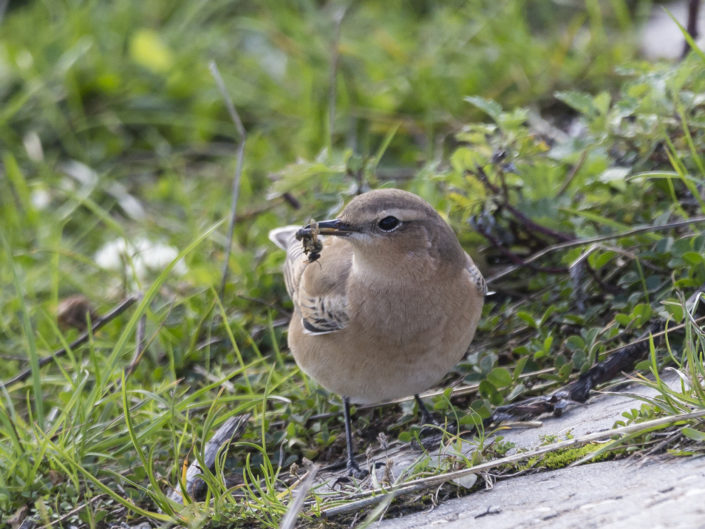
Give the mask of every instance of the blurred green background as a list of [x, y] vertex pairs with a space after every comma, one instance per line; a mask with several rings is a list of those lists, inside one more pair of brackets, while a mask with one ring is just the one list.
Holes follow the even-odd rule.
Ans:
[[[575, 236], [588, 236], [702, 213], [703, 146], [702, 57], [695, 52], [678, 66], [645, 62], [637, 53], [637, 38], [653, 3], [620, 0], [312, 1], [33, 0], [0, 3], [0, 381], [31, 368], [27, 381], [5, 387], [0, 395], [0, 511], [8, 514], [26, 505], [33, 516], [48, 523], [80, 503], [85, 506], [69, 520], [94, 527], [129, 516], [158, 518], [156, 506], [179, 523], [254, 523], [275, 527], [286, 507], [277, 472], [304, 456], [324, 462], [337, 459], [344, 446], [336, 413], [337, 401], [300, 374], [283, 347], [290, 308], [279, 269], [284, 256], [266, 238], [270, 228], [334, 215], [354, 193], [380, 186], [400, 186], [422, 195], [447, 217], [488, 277], [509, 261], [472, 228], [485, 225], [513, 251], [525, 256], [552, 241], [529, 238], [501, 204], [508, 200], [536, 222]], [[652, 316], [683, 318], [675, 288], [691, 288], [705, 280], [705, 262], [696, 258], [705, 241], [696, 231], [678, 240], [649, 234], [626, 242], [622, 252], [602, 248], [589, 258], [601, 281], [588, 283], [588, 309], [576, 310], [570, 278], [527, 270], [497, 287], [498, 297], [488, 300], [476, 347], [454, 377], [481, 384], [477, 397], [461, 403], [461, 423], [531, 390], [518, 376], [547, 366], [555, 371], [541, 379], [557, 383], [592, 365], [609, 340], [636, 330]], [[227, 467], [234, 473], [265, 481], [269, 496], [250, 490], [261, 509], [229, 503], [230, 493], [213, 485], [214, 505], [201, 504], [179, 518], [162, 493], [179, 482], [183, 462], [229, 414], [253, 412], [252, 426]], [[67, 327], [61, 325], [62, 300], [80, 294], [94, 307], [94, 318], [136, 291], [145, 295], [141, 304], [41, 371], [37, 361], [78, 337], [84, 314]], [[227, 220], [240, 138], [209, 68], [214, 60], [247, 132], [228, 284], [219, 292], [227, 239]], [[412, 403], [397, 409], [358, 415], [359, 435], [372, 442], [381, 430], [402, 437], [413, 418]], [[147, 350], [123, 380], [142, 316]], [[477, 180], [478, 167], [507, 186], [500, 200]], [[581, 255], [578, 249], [556, 256], [550, 264], [565, 267]], [[436, 411], [452, 413], [447, 394], [434, 400]], [[87, 508], [85, 502], [99, 492], [107, 499]], [[123, 498], [133, 502], [107, 514]]]
[[[431, 179], [445, 171], [461, 125], [484, 116], [462, 98], [477, 95], [497, 101], [506, 107], [523, 106], [563, 119], [567, 108], [553, 97], [555, 90], [605, 90], [616, 85], [615, 67], [634, 56], [634, 30], [649, 10], [649, 1], [631, 7], [625, 2], [500, 1], [424, 2], [249, 2], [213, 0], [196, 2], [64, 1], [9, 2], [3, 15], [0, 54], [0, 147], [2, 151], [2, 220], [10, 247], [28, 262], [54, 260], [51, 269], [27, 266], [33, 296], [46, 308], [56, 307], [59, 298], [79, 291], [100, 303], [112, 297], [105, 288], [116, 275], [94, 265], [94, 253], [107, 242], [141, 236], [181, 249], [213, 222], [228, 215], [238, 136], [207, 66], [215, 60], [248, 133], [240, 193], [231, 290], [258, 298], [272, 289], [265, 234], [272, 226], [330, 214], [358, 187], [388, 182], [419, 192], [444, 211], [445, 199]], [[217, 285], [226, 229], [220, 228], [211, 245], [188, 257], [188, 278], [201, 285]], [[287, 190], [304, 206], [297, 211], [272, 198]], [[227, 299], [250, 310], [252, 304]], [[122, 277], [122, 290], [128, 290], [128, 278]]]

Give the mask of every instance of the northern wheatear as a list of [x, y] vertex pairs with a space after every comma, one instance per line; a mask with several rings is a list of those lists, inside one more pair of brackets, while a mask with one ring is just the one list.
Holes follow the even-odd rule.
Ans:
[[[287, 290], [293, 301], [294, 311], [289, 327], [288, 344], [299, 367], [326, 389], [343, 397], [349, 473], [360, 473], [353, 451], [349, 410], [350, 402], [373, 403], [414, 395], [423, 414], [428, 415], [417, 395], [439, 381], [465, 354], [473, 338], [481, 314], [486, 288], [483, 276], [460, 244], [451, 228], [427, 202], [412, 193], [396, 189], [380, 189], [354, 197], [337, 218], [299, 228], [290, 226], [270, 231], [270, 240], [287, 251], [284, 274]], [[308, 239], [308, 258], [301, 242], [296, 241], [300, 238]], [[312, 250], [311, 238], [315, 242], [319, 233], [321, 245]]]

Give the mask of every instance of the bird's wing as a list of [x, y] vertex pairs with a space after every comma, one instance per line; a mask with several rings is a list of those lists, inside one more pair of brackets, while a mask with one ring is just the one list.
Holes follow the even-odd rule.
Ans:
[[323, 246], [319, 259], [309, 263], [307, 258], [303, 257], [304, 264], [297, 283], [293, 299], [301, 313], [303, 326], [306, 332], [312, 334], [325, 334], [341, 330], [348, 324], [349, 318], [346, 287], [352, 260], [352, 251], [349, 243], [340, 237], [334, 237], [321, 238]]
[[479, 294], [483, 297], [488, 293], [487, 285], [485, 280], [480, 271], [470, 256], [466, 252], [466, 269], [468, 272], [472, 281], [476, 288]]
[[289, 226], [270, 231], [270, 240], [287, 251], [284, 267], [284, 276], [287, 290], [297, 310], [301, 315], [303, 327], [307, 334], [326, 334], [344, 329], [349, 320], [346, 287], [352, 258], [352, 252], [348, 242], [336, 237], [320, 237], [323, 247], [318, 259], [310, 263], [304, 251], [302, 243], [296, 240], [295, 235], [297, 228]]

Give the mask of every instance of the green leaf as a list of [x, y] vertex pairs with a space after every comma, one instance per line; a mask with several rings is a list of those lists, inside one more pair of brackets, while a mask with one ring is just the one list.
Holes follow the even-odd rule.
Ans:
[[591, 266], [598, 271], [615, 257], [616, 253], [612, 251], [606, 251], [604, 252], [591, 254], [589, 258]]
[[544, 340], [543, 346], [543, 350], [547, 353], [549, 353], [552, 346], [553, 341], [553, 337], [550, 333]]
[[696, 265], [705, 263], [705, 256], [698, 252], [693, 251], [689, 251], [682, 254], [681, 257], [688, 263], [692, 265]]
[[502, 112], [499, 118], [499, 123], [504, 131], [509, 131], [517, 129], [527, 121], [529, 114], [528, 110], [523, 108], [517, 108], [509, 112]]
[[19, 201], [26, 219], [33, 224], [36, 220], [36, 213], [31, 203], [29, 188], [25, 176], [12, 152], [5, 152], [2, 156], [2, 161], [5, 170], [5, 174], [12, 186], [14, 193]]
[[481, 419], [489, 418], [492, 412], [486, 401], [479, 399], [472, 402], [470, 408], [478, 414]]
[[513, 380], [518, 380], [520, 375], [522, 374], [526, 365], [528, 361], [528, 356], [522, 356], [516, 363], [512, 375]]
[[479, 385], [479, 390], [480, 394], [487, 398], [491, 404], [496, 405], [502, 404], [503, 400], [502, 396], [492, 383], [487, 380], [483, 380]]
[[644, 360], [637, 363], [634, 368], [635, 371], [648, 371], [650, 367], [650, 361], [648, 360]]
[[172, 53], [156, 31], [145, 28], [141, 28], [136, 31], [130, 40], [129, 47], [130, 57], [137, 63], [151, 71], [157, 73], [164, 73], [169, 71], [172, 67], [174, 62], [174, 58]]
[[459, 172], [462, 172], [468, 169], [473, 169], [478, 165], [482, 166], [488, 162], [488, 157], [477, 149], [466, 147], [459, 147], [451, 156], [451, 165], [453, 169]]
[[557, 312], [558, 308], [554, 305], [550, 305], [545, 311], [541, 317], [538, 323], [539, 328], [540, 327], [546, 324], [551, 316], [556, 312]]
[[569, 363], [567, 363], [560, 368], [558, 372], [560, 379], [567, 379], [567, 378], [571, 373], [573, 369], [573, 365]]
[[405, 443], [409, 443], [413, 440], [413, 436], [410, 432], [406, 431], [399, 433], [398, 439], [400, 442]]
[[531, 327], [535, 329], [538, 329], [539, 325], [532, 315], [527, 312], [523, 311], [518, 311], [516, 315], [525, 322]]
[[464, 98], [464, 100], [470, 103], [490, 116], [495, 122], [499, 122], [500, 117], [502, 112], [502, 108], [500, 104], [492, 100], [477, 96], [469, 96]]
[[593, 105], [601, 115], [606, 115], [609, 110], [611, 99], [609, 92], [602, 92], [593, 97]]
[[610, 185], [616, 189], [623, 191], [626, 189], [626, 179], [631, 170], [631, 167], [624, 167], [614, 166], [616, 167], [611, 167], [605, 170], [598, 178], [600, 182]]
[[497, 388], [503, 388], [511, 385], [513, 381], [512, 377], [509, 371], [505, 368], [501, 367], [497, 367], [490, 372], [487, 377], [487, 380], [493, 384]]
[[585, 362], [587, 358], [587, 356], [584, 350], [575, 351], [571, 360], [572, 364], [575, 369], [581, 369]]
[[481, 426], [482, 422], [482, 418], [476, 413], [471, 413], [461, 417], [459, 421], [460, 425], [471, 425], [477, 427]]
[[705, 432], [688, 427], [683, 427], [680, 432], [686, 437], [697, 442], [701, 442], [705, 441]]
[[520, 345], [513, 349], [513, 353], [516, 355], [530, 355], [532, 352], [528, 347], [524, 345]]
[[591, 117], [597, 114], [598, 110], [593, 101], [593, 97], [589, 94], [577, 91], [558, 91], [553, 95], [558, 99], [572, 108], [584, 115]]
[[651, 316], [652, 312], [651, 305], [644, 303], [639, 303], [632, 311], [632, 317], [637, 327], [642, 325], [648, 321]]
[[631, 323], [632, 319], [629, 315], [623, 313], [619, 313], [615, 315], [615, 320], [620, 326], [625, 327], [626, 327]]
[[587, 347], [582, 337], [575, 335], [571, 335], [566, 339], [565, 344], [567, 349], [574, 352], [576, 351], [583, 350]]
[[678, 301], [668, 300], [662, 302], [662, 304], [666, 310], [668, 312], [675, 322], [680, 323], [683, 319], [685, 314], [684, 312], [683, 305]]
[[517, 397], [523, 393], [526, 389], [525, 385], [521, 383], [514, 387], [513, 387], [509, 394], [507, 396], [505, 400], [509, 402], [514, 400]]

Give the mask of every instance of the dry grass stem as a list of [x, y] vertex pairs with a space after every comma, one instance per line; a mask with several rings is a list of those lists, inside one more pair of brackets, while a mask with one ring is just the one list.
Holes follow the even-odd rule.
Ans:
[[235, 126], [240, 137], [236, 150], [237, 154], [236, 167], [232, 184], [230, 213], [225, 255], [219, 292], [222, 297], [229, 274], [229, 265], [237, 213], [237, 206], [244, 159], [244, 153], [247, 137], [247, 132], [233, 103], [229, 95], [223, 79], [219, 71], [215, 61], [210, 61], [209, 68], [214, 79], [222, 96], [229, 114]]
[[623, 238], [650, 232], [663, 231], [684, 227], [692, 224], [705, 222], [705, 216], [698, 216], [687, 220], [670, 223], [662, 225], [654, 225], [644, 226], [618, 233], [593, 237], [582, 239], [563, 242], [552, 245], [538, 252], [523, 260], [521, 264], [513, 265], [486, 279], [487, 283], [491, 283], [507, 276], [535, 261], [552, 252], [569, 248], [597, 243], [608, 240]]

